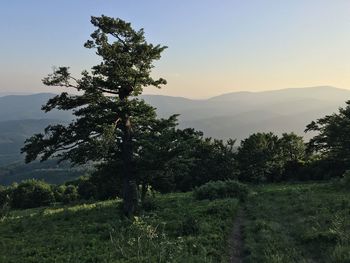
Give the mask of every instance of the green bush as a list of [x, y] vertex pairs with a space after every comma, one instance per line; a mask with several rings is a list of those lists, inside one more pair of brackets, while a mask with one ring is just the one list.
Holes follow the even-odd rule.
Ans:
[[80, 197], [86, 200], [95, 199], [96, 199], [97, 195], [97, 188], [95, 184], [91, 181], [89, 177], [80, 177], [78, 181], [78, 193]]
[[63, 198], [63, 203], [71, 203], [78, 200], [79, 199], [78, 188], [74, 185], [67, 185], [64, 191]]
[[64, 198], [64, 193], [66, 189], [66, 186], [64, 185], [57, 185], [59, 186], [54, 186], [53, 189], [54, 197], [56, 202], [63, 202]]
[[11, 196], [11, 206], [14, 208], [31, 208], [43, 206], [46, 206], [55, 201], [53, 192], [51, 186], [43, 181], [37, 180], [31, 179], [33, 180], [28, 180], [21, 182], [18, 186], [13, 189]]
[[248, 187], [245, 185], [237, 181], [233, 180], [228, 180], [226, 181], [218, 181], [210, 182], [199, 187], [194, 190], [194, 195], [196, 199], [200, 200], [207, 199], [211, 200], [223, 198], [227, 198], [232, 197], [237, 198], [243, 201], [246, 197], [248, 193]]

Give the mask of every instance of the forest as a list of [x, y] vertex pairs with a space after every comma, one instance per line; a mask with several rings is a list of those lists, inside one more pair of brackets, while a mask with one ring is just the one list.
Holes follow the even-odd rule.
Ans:
[[[69, 124], [50, 124], [43, 131], [27, 138], [22, 148], [26, 163], [44, 162], [56, 162], [64, 164], [62, 174], [68, 180], [51, 185], [44, 180], [30, 179], [0, 187], [0, 262], [263, 262], [350, 262], [350, 100], [336, 112], [310, 122], [305, 128], [305, 132], [313, 135], [307, 140], [293, 132], [277, 135], [274, 131], [249, 134], [243, 140], [237, 141], [234, 134], [227, 140], [206, 137], [203, 132], [192, 128], [179, 128], [177, 112], [166, 118], [157, 116], [156, 109], [139, 96], [150, 86], [161, 88], [167, 84], [166, 79], [153, 77], [152, 72], [155, 63], [167, 47], [147, 42], [143, 29], [136, 30], [127, 21], [102, 15], [90, 18], [95, 30], [83, 46], [93, 51], [100, 59], [100, 63], [82, 72], [80, 77], [73, 76], [69, 67], [58, 67], [42, 81], [49, 87], [61, 87], [67, 90], [47, 101], [41, 110], [48, 112], [55, 110], [72, 112], [73, 118]], [[86, 164], [90, 169], [79, 169]], [[75, 177], [68, 176], [69, 170]]]

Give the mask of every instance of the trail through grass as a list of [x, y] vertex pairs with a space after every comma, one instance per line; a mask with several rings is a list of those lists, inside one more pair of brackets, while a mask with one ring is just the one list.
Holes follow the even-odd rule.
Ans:
[[268, 263], [279, 262], [283, 263], [294, 262], [312, 262], [343, 263], [350, 262], [350, 191], [336, 184], [328, 183], [315, 183], [313, 184], [285, 184], [257, 187], [255, 193], [251, 195], [246, 205], [245, 240], [245, 262], [264, 262]]

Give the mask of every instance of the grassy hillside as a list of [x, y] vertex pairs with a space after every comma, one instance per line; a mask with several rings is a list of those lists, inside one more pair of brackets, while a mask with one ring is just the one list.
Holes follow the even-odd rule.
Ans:
[[75, 262], [216, 262], [227, 262], [227, 248], [226, 241], [230, 232], [238, 204], [237, 199], [226, 199], [214, 201], [195, 201], [190, 193], [184, 194], [170, 194], [156, 197], [154, 201], [149, 201], [145, 213], [132, 223], [121, 217], [119, 207], [120, 201], [110, 201], [63, 207], [33, 209], [21, 211], [14, 211], [0, 222], [0, 262], [6, 263], [17, 262]]
[[242, 219], [244, 251], [242, 257], [243, 262], [271, 263], [276, 262], [286, 263], [293, 262], [328, 262], [341, 263], [350, 262], [350, 192], [343, 185], [331, 183], [314, 183], [310, 184], [278, 184], [255, 187], [245, 203], [240, 203], [235, 199], [210, 200], [196, 201], [190, 193], [158, 195], [153, 199], [147, 201], [144, 212], [132, 223], [121, 216], [119, 200], [17, 211], [13, 211], [0, 221], [0, 262], [126, 262], [228, 262], [230, 251], [228, 242], [231, 238], [233, 223], [239, 207], [244, 208], [245, 214]]
[[246, 262], [256, 262], [265, 263], [281, 262], [285, 263], [294, 262], [312, 262], [343, 263], [350, 262], [350, 190], [330, 183], [324, 184], [316, 183], [314, 184], [293, 184], [271, 185], [257, 188], [255, 194], [251, 196], [247, 204], [245, 228], [245, 247], [248, 252], [246, 256]]

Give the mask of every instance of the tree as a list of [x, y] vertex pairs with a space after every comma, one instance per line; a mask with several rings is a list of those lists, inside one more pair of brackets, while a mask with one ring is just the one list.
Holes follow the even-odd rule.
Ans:
[[283, 168], [283, 179], [300, 179], [305, 180], [305, 174], [304, 170], [307, 158], [306, 153], [306, 146], [303, 140], [303, 137], [299, 136], [292, 132], [293, 133], [283, 133], [281, 138], [279, 138], [279, 143], [280, 159], [282, 160]]
[[33, 208], [42, 206], [46, 206], [50, 204], [55, 201], [54, 194], [52, 190], [51, 186], [43, 181], [36, 180], [28, 180], [21, 182], [18, 186], [14, 188], [11, 194], [11, 206], [15, 208]]
[[191, 157], [191, 164], [188, 168], [187, 172], [178, 175], [176, 179], [176, 189], [183, 191], [189, 191], [196, 187], [204, 184], [210, 181], [236, 179], [237, 173], [235, 158], [235, 152], [234, 148], [235, 140], [229, 139], [226, 143], [221, 140], [207, 138], [203, 138], [203, 133], [193, 133], [193, 139], [186, 142], [188, 156]]
[[240, 172], [240, 179], [244, 181], [262, 182], [267, 181], [272, 181], [279, 177], [282, 166], [280, 162], [279, 148], [278, 141], [278, 136], [277, 136], [270, 132], [271, 133], [256, 133], [249, 136], [249, 137], [242, 141], [237, 153], [238, 168]]
[[310, 123], [306, 128], [305, 132], [316, 132], [317, 134], [308, 142], [307, 147], [309, 152], [320, 154], [322, 158], [326, 159], [333, 163], [332, 168], [334, 170], [338, 170], [341, 175], [344, 171], [344, 170], [349, 168], [350, 152], [350, 101], [346, 101], [346, 108], [340, 108], [338, 113], [326, 116]]
[[281, 153], [284, 162], [295, 162], [306, 159], [305, 158], [305, 152], [306, 146], [303, 140], [303, 137], [299, 136], [292, 132], [293, 133], [283, 133], [281, 138], [279, 138], [279, 146]]
[[160, 88], [166, 82], [163, 78], [153, 79], [150, 75], [154, 61], [160, 59], [161, 53], [167, 47], [159, 45], [153, 45], [146, 42], [143, 29], [136, 31], [132, 28], [130, 23], [102, 15], [101, 17], [91, 17], [91, 23], [97, 28], [91, 35], [91, 39], [86, 42], [84, 46], [90, 49], [95, 49], [97, 54], [101, 59], [101, 63], [91, 68], [91, 72], [83, 71], [80, 79], [73, 77], [69, 71], [69, 67], [60, 67], [47, 77], [43, 79], [43, 83], [49, 86], [56, 86], [76, 89], [80, 95], [70, 95], [64, 92], [48, 101], [42, 108], [47, 112], [54, 109], [63, 110], [72, 110], [76, 119], [67, 126], [61, 124], [48, 126], [43, 134], [36, 134], [27, 140], [21, 151], [26, 153], [26, 163], [39, 158], [43, 161], [56, 156], [61, 160], [70, 160], [74, 164], [81, 164], [90, 161], [102, 161], [113, 158], [117, 161], [121, 160], [123, 171], [123, 209], [128, 218], [132, 216], [137, 209], [138, 201], [136, 180], [132, 165], [133, 155], [133, 130], [137, 116], [143, 116], [139, 106], [144, 107], [144, 102], [131, 98], [141, 94], [144, 87], [153, 86]]
[[267, 181], [278, 181], [285, 180], [291, 177], [296, 177], [295, 173], [302, 167], [306, 158], [305, 151], [305, 145], [302, 137], [292, 133], [283, 133], [280, 138], [272, 133], [256, 133], [242, 141], [237, 153], [237, 161], [241, 180], [260, 182]]

